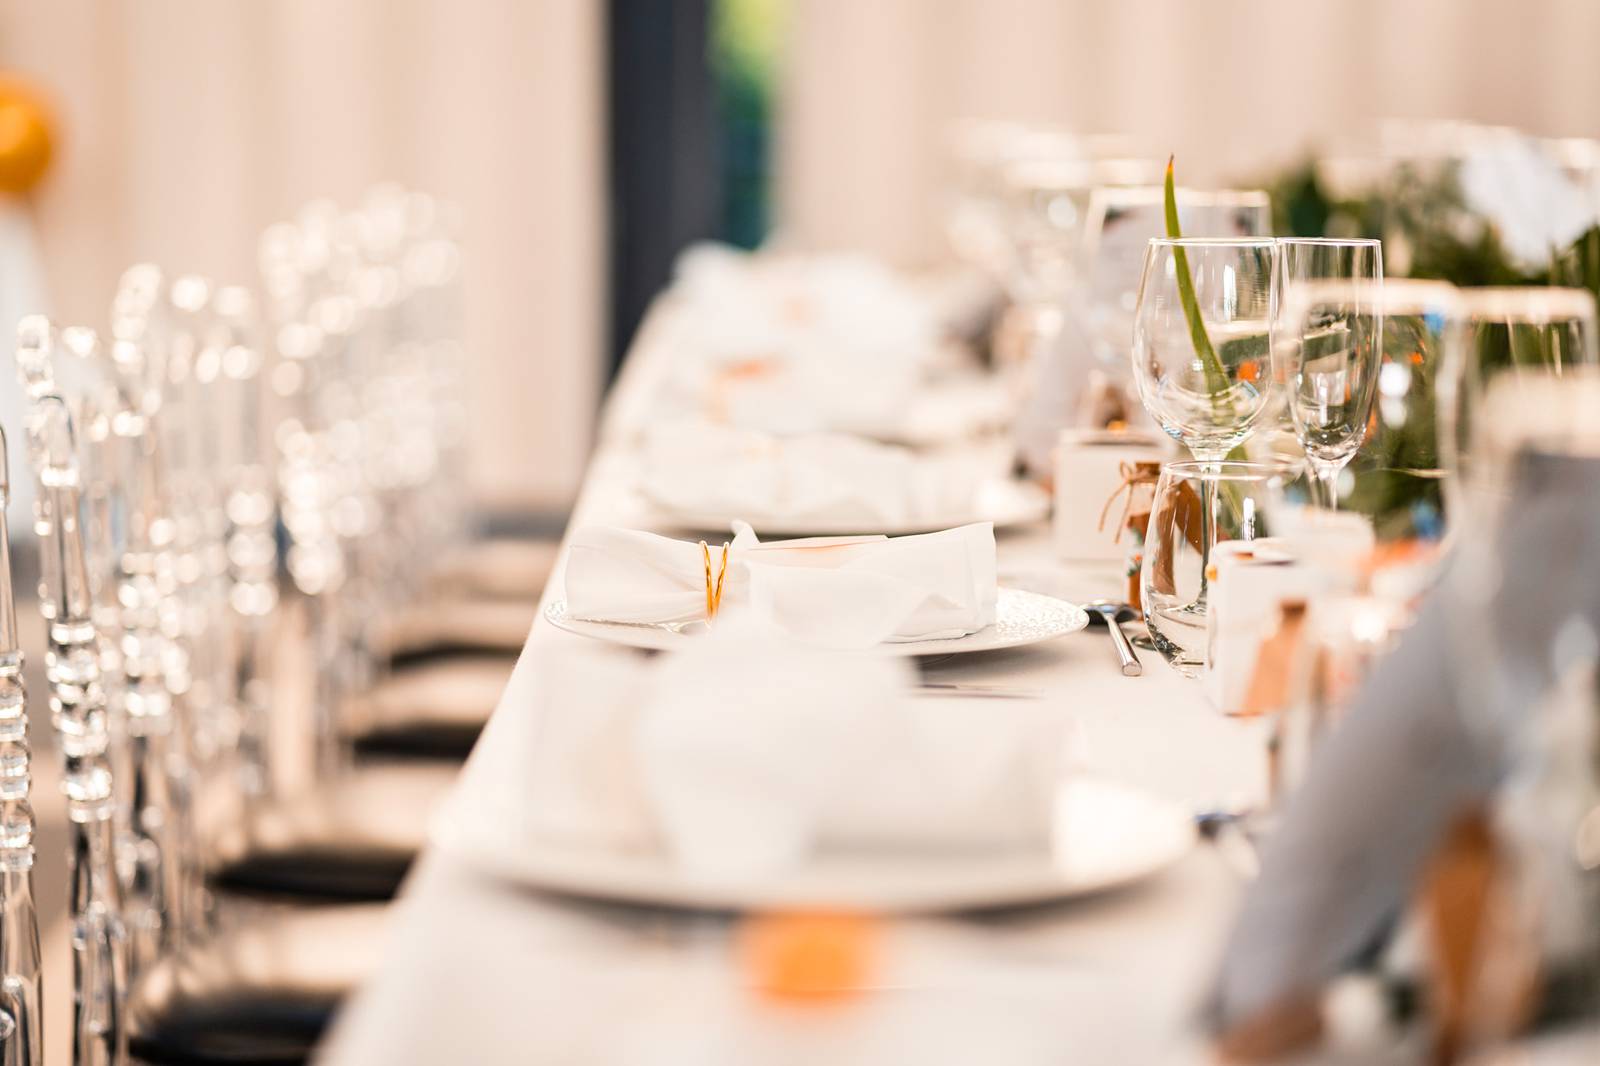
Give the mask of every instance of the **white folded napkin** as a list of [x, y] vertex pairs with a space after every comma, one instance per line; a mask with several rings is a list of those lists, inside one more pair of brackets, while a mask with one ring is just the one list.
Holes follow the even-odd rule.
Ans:
[[862, 529], [930, 521], [936, 524], [977, 516], [979, 488], [1006, 475], [1004, 457], [996, 453], [983, 454], [972, 449], [927, 455], [846, 435], [818, 434], [784, 437], [686, 420], [660, 424], [647, 431], [641, 444], [640, 491], [656, 504], [683, 515], [742, 515], [756, 525], [802, 526], [806, 523], [853, 524]]
[[[877, 438], [916, 442], [956, 438], [1003, 424], [1010, 405], [998, 382], [976, 372], [969, 356], [947, 341], [937, 302], [925, 291], [879, 263], [860, 256], [755, 254], [702, 245], [683, 253], [669, 297], [667, 325], [653, 334], [659, 373], [647, 405], [650, 413], [703, 418], [737, 427], [777, 433], [852, 432]], [[964, 367], [945, 387], [938, 379]]]
[[[995, 548], [991, 524], [981, 523], [919, 536], [818, 538], [760, 543], [748, 525], [738, 521], [730, 547], [720, 610], [730, 616], [747, 613], [757, 626], [813, 645], [861, 649], [885, 641], [912, 641], [960, 637], [993, 623], [997, 596]], [[565, 571], [567, 608], [571, 618], [637, 624], [679, 623], [706, 617], [706, 563], [699, 544], [632, 530], [590, 526], [574, 534]], [[711, 548], [713, 576], [721, 570], [721, 545]]]
[[522, 795], [515, 798], [517, 830], [536, 839], [632, 850], [662, 848], [695, 874], [734, 878], [781, 872], [820, 852], [1013, 851], [1048, 847], [1056, 790], [1063, 767], [1063, 725], [1047, 705], [1030, 701], [989, 701], [978, 715], [963, 701], [919, 699], [910, 693], [911, 670], [900, 660], [798, 647], [740, 625], [727, 625], [675, 656], [649, 661], [606, 654], [596, 649], [541, 649], [533, 730], [524, 736]]

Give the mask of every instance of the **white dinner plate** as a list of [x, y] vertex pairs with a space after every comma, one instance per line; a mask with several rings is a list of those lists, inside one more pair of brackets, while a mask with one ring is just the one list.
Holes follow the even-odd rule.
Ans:
[[815, 855], [800, 867], [757, 878], [693, 877], [661, 850], [618, 850], [549, 842], [508, 840], [504, 829], [512, 820], [479, 816], [469, 820], [449, 807], [434, 826], [435, 839], [442, 848], [481, 870], [530, 887], [572, 895], [641, 904], [717, 910], [832, 909], [928, 913], [1024, 905], [1107, 891], [1150, 876], [1184, 857], [1196, 840], [1193, 815], [1179, 805], [1130, 787], [1082, 777], [1061, 786], [1051, 847], [1034, 853], [906, 852], [880, 851]]
[[[998, 589], [995, 622], [975, 632], [957, 638], [881, 643], [876, 650], [892, 656], [930, 656], [987, 651], [1031, 644], [1076, 632], [1088, 626], [1088, 615], [1077, 605], [1047, 595], [1008, 588]], [[649, 650], [676, 650], [697, 637], [695, 630], [704, 623], [692, 623], [688, 632], [661, 625], [604, 622], [578, 619], [569, 616], [565, 599], [553, 599], [545, 609], [545, 617], [558, 628], [584, 636]]]
[[980, 522], [991, 522], [997, 530], [1043, 521], [1049, 514], [1050, 496], [1034, 484], [1020, 480], [998, 480], [982, 485], [970, 510], [922, 516], [914, 520], [888, 523], [879, 521], [798, 517], [793, 515], [748, 513], [732, 514], [711, 514], [678, 509], [644, 494], [659, 523], [685, 531], [727, 533], [735, 519], [748, 522], [762, 539], [865, 535], [905, 536], [935, 532]]

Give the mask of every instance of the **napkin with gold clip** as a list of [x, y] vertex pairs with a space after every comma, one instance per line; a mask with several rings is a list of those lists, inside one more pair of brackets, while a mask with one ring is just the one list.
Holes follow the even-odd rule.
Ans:
[[993, 623], [997, 595], [995, 549], [991, 524], [980, 523], [920, 536], [811, 538], [761, 543], [747, 523], [738, 522], [727, 546], [676, 540], [641, 531], [602, 527], [579, 529], [572, 542], [565, 572], [567, 609], [572, 618], [628, 624], [665, 625], [706, 619], [728, 609], [748, 614], [756, 625], [817, 646], [863, 649], [884, 641], [911, 641], [960, 637]]

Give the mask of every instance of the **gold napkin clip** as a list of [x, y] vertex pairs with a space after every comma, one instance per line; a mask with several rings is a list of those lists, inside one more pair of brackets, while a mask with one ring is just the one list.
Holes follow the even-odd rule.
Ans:
[[726, 541], [722, 546], [720, 564], [713, 579], [711, 550], [706, 542], [702, 540], [699, 544], [703, 554], [705, 581], [706, 617], [708, 623], [713, 619], [720, 607], [729, 558], [729, 545]]

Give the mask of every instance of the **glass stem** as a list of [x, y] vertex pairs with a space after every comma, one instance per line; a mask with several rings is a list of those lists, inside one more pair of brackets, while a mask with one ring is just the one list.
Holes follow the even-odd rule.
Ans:
[[[1201, 568], [1199, 588], [1192, 609], [1203, 612], [1208, 602], [1210, 554], [1214, 546], [1216, 534], [1215, 512], [1219, 482], [1212, 476], [1200, 480], [1200, 542]], [[1203, 463], [1207, 474], [1219, 474], [1221, 469], [1220, 459], [1213, 457], [1197, 457]]]
[[1330, 510], [1338, 510], [1338, 480], [1344, 464], [1338, 462], [1330, 463], [1310, 460], [1314, 480], [1316, 483], [1321, 505]]

